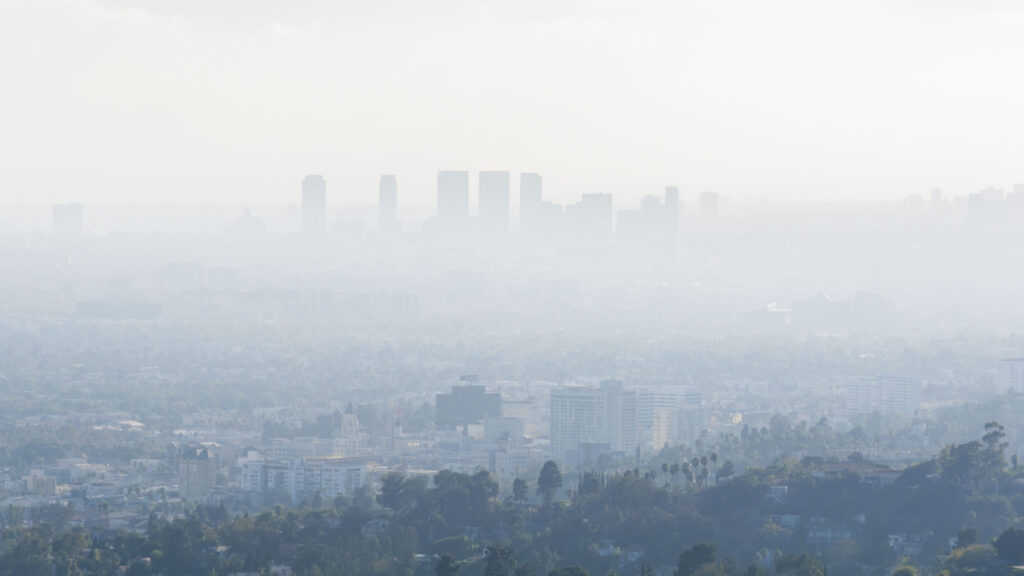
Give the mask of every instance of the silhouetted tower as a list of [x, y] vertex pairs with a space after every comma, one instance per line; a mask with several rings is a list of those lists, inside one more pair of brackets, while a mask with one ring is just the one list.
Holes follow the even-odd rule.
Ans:
[[613, 199], [611, 194], [603, 193], [586, 193], [581, 195], [581, 199], [576, 208], [576, 223], [578, 231], [586, 236], [593, 238], [605, 237], [612, 233], [613, 225]]
[[439, 171], [437, 181], [437, 220], [439, 225], [446, 228], [463, 228], [468, 221], [469, 209], [469, 173], [465, 171]]
[[520, 180], [520, 203], [519, 228], [521, 233], [528, 234], [534, 234], [538, 231], [543, 209], [542, 178], [540, 174], [532, 173], [522, 173]]
[[395, 175], [382, 175], [380, 179], [379, 190], [378, 223], [378, 227], [381, 232], [390, 233], [396, 233], [400, 228], [397, 215], [397, 207], [398, 203], [397, 190], [397, 181]]
[[669, 186], [665, 188], [664, 196], [665, 226], [666, 233], [673, 239], [678, 236], [678, 229], [680, 213], [680, 196], [678, 187], [674, 186]]
[[302, 207], [303, 233], [322, 233], [326, 227], [326, 182], [322, 175], [309, 175], [304, 178], [302, 186]]
[[510, 176], [508, 171], [482, 171], [479, 175], [479, 219], [484, 233], [490, 235], [504, 235], [508, 233], [509, 227], [510, 203]]

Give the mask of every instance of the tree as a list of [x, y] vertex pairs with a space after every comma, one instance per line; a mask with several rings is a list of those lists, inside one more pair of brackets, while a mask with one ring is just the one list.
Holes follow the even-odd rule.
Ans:
[[401, 507], [401, 494], [403, 482], [405, 478], [401, 472], [390, 472], [381, 477], [381, 483], [380, 494], [377, 495], [377, 502], [383, 506], [397, 512]]
[[960, 530], [957, 535], [957, 542], [956, 546], [959, 548], [966, 548], [977, 543], [978, 537], [978, 532], [976, 528], [965, 528], [967, 529]]
[[0, 563], [0, 576], [52, 576], [54, 568], [49, 559], [50, 547], [50, 535], [48, 527], [34, 528], [22, 533], [11, 549], [4, 554]]
[[993, 482], [998, 482], [999, 477], [1004, 471], [1006, 467], [1005, 450], [1008, 444], [1005, 440], [1006, 436], [1003, 426], [994, 420], [985, 424], [985, 433], [982, 440], [986, 450], [986, 463], [988, 470], [988, 476]]
[[459, 574], [460, 568], [459, 564], [453, 556], [449, 554], [445, 554], [439, 561], [435, 569], [435, 576], [456, 576]]
[[911, 566], [904, 565], [899, 567], [892, 571], [891, 576], [917, 576], [917, 571], [915, 567]]
[[1000, 558], [1015, 565], [1024, 563], [1024, 529], [1020, 529], [1011, 527], [1006, 530], [997, 537], [993, 544]]
[[714, 544], [708, 543], [698, 543], [681, 553], [678, 560], [677, 570], [674, 572], [675, 576], [690, 576], [696, 573], [701, 567], [715, 562], [716, 548]]
[[528, 498], [528, 484], [523, 478], [516, 478], [513, 482], [513, 501], [518, 504], [521, 504], [526, 502]]
[[548, 460], [543, 466], [538, 479], [537, 493], [541, 496], [545, 507], [549, 506], [553, 502], [555, 494], [562, 485], [562, 475], [558, 467], [557, 463], [552, 460]]
[[781, 554], [776, 562], [776, 572], [781, 575], [794, 576], [824, 576], [824, 571], [821, 563], [805, 553], [798, 556]]
[[735, 468], [733, 462], [730, 460], [725, 460], [717, 474], [717, 478], [721, 479], [725, 479], [732, 476], [735, 472]]
[[549, 572], [548, 576], [589, 576], [589, 573], [584, 568], [577, 566], [571, 566], [557, 569]]
[[484, 576], [515, 576], [517, 566], [517, 562], [510, 547], [498, 545], [487, 547], [487, 552], [485, 562]]
[[56, 576], [70, 576], [82, 573], [77, 564], [77, 558], [92, 545], [89, 539], [83, 530], [77, 529], [53, 538], [51, 546], [53, 562], [56, 566]]

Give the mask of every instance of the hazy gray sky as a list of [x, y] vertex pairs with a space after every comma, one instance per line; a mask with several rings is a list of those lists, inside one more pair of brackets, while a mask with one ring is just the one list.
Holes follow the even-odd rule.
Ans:
[[396, 172], [402, 202], [431, 203], [436, 168], [493, 169], [543, 172], [548, 197], [569, 202], [588, 190], [613, 192], [622, 200], [641, 197], [673, 182], [689, 193], [703, 190], [786, 199], [896, 198], [940, 185], [953, 194], [1024, 180], [1024, 3], [1014, 0], [682, 0], [613, 2], [597, 0], [377, 0], [366, 2], [224, 0], [0, 0], [0, 201], [215, 201], [253, 203], [296, 203], [302, 174], [318, 171], [327, 177], [330, 202], [372, 203], [379, 173]]

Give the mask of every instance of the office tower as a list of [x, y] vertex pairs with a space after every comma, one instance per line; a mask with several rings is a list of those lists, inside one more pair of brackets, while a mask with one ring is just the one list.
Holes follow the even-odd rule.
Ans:
[[303, 229], [304, 233], [322, 233], [326, 227], [326, 182], [322, 175], [309, 175], [304, 178], [302, 186], [302, 209]]
[[714, 192], [703, 192], [700, 196], [700, 207], [702, 215], [706, 217], [717, 217], [719, 212], [719, 194]]
[[1017, 393], [1024, 392], [1024, 357], [1019, 357], [1015, 358], [1006, 358], [1001, 360], [999, 364], [999, 369], [998, 386], [994, 393], [1001, 394], [1011, 390]]
[[884, 414], [911, 415], [917, 410], [919, 403], [919, 390], [916, 383], [909, 377], [895, 376], [884, 376], [879, 378], [858, 380], [851, 383], [847, 386], [847, 410], [850, 415], [879, 413]]
[[435, 422], [438, 429], [452, 428], [482, 421], [488, 418], [501, 418], [501, 393], [488, 393], [485, 386], [469, 384], [453, 387], [450, 394], [438, 393], [435, 398]]
[[202, 446], [193, 446], [185, 449], [180, 457], [179, 466], [179, 493], [183, 500], [191, 501], [200, 500], [204, 497], [213, 489], [216, 479], [216, 464], [214, 459], [207, 448]]
[[943, 205], [943, 194], [941, 188], [932, 188], [930, 194], [930, 200], [932, 205], [936, 207]]
[[72, 203], [54, 204], [52, 210], [52, 225], [54, 235], [62, 237], [69, 238], [80, 236], [83, 231], [84, 210], [82, 204]]
[[975, 223], [986, 224], [990, 224], [996, 222], [1002, 216], [1003, 204], [1005, 197], [1004, 190], [989, 186], [979, 192], [970, 194], [968, 200], [968, 206], [969, 216]]
[[437, 219], [439, 226], [450, 230], [454, 228], [463, 228], [468, 221], [469, 213], [469, 173], [465, 171], [439, 171], [437, 179]]
[[285, 495], [294, 503], [313, 500], [318, 495], [327, 502], [341, 496], [352, 497], [367, 481], [367, 461], [362, 458], [326, 457], [321, 458], [298, 458], [283, 460], [256, 458], [240, 459], [240, 488], [257, 496], [261, 505], [270, 498]]
[[613, 226], [612, 194], [600, 193], [582, 194], [580, 202], [571, 207], [572, 220], [578, 233], [588, 239], [593, 239], [607, 236], [611, 234]]
[[664, 191], [665, 229], [666, 234], [673, 240], [678, 236], [678, 232], [680, 212], [680, 195], [678, 187], [674, 186], [667, 186]]
[[397, 206], [398, 202], [397, 191], [397, 181], [395, 175], [382, 175], [380, 179], [379, 190], [378, 223], [378, 228], [381, 233], [393, 234], [398, 232], [400, 228], [397, 215]]
[[522, 234], [534, 234], [538, 232], [543, 210], [542, 179], [541, 175], [534, 173], [522, 173], [520, 179], [520, 206], [519, 227]]
[[707, 427], [707, 418], [703, 403], [703, 395], [699, 390], [689, 387], [673, 386], [671, 387], [645, 388], [637, 391], [637, 420], [640, 442], [655, 450], [662, 448], [667, 443], [693, 443]]
[[479, 175], [479, 219], [482, 231], [488, 235], [503, 235], [508, 233], [509, 227], [510, 197], [510, 184], [509, 171], [481, 171]]
[[639, 210], [632, 209], [618, 211], [616, 217], [616, 234], [621, 238], [631, 240], [636, 240], [646, 237], [651, 231], [645, 220], [643, 212]]
[[1018, 219], [1024, 216], [1024, 184], [1014, 184], [1013, 192], [1007, 193], [1005, 200], [1005, 210], [1008, 216]]
[[637, 400], [635, 392], [624, 390], [621, 381], [603, 381], [599, 387], [572, 385], [552, 390], [550, 397], [550, 432], [552, 453], [557, 458], [563, 459], [580, 449], [582, 444], [604, 444], [612, 451], [632, 452], [637, 446]]

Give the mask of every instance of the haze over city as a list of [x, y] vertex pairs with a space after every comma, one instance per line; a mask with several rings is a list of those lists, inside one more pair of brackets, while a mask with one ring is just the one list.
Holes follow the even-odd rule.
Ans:
[[1008, 1], [481, 1], [0, 0], [0, 576], [1023, 576], [1024, 564], [1024, 269], [1018, 263], [1024, 237], [1023, 5]]

